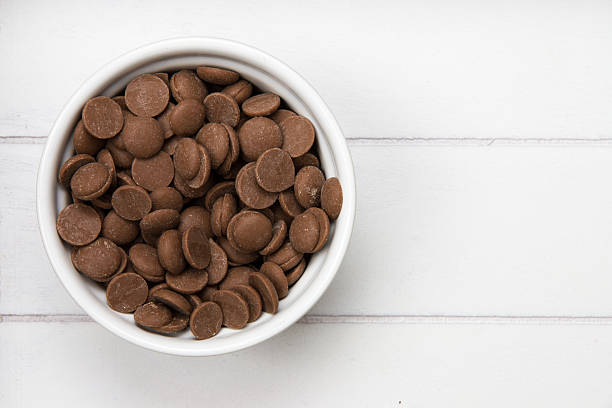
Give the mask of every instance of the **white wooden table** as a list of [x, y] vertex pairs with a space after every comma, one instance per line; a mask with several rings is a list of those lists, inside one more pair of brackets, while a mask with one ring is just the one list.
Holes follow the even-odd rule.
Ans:
[[[0, 0], [0, 407], [216, 406], [485, 407], [611, 407], [612, 401], [612, 3], [604, 1], [423, 1], [374, 3], [370, 1], [306, 2], [150, 1], [126, 5], [124, 1], [88, 2], [76, 1], [36, 2]], [[239, 353], [211, 358], [178, 358], [146, 351], [121, 340], [91, 321], [72, 301], [49, 266], [40, 241], [35, 216], [35, 176], [46, 135], [63, 104], [85, 78], [113, 57], [144, 43], [182, 35], [208, 35], [244, 41], [279, 57], [304, 75], [322, 94], [343, 127], [354, 159], [358, 181], [358, 214], [352, 243], [340, 272], [325, 296], [302, 321], [274, 339]]]

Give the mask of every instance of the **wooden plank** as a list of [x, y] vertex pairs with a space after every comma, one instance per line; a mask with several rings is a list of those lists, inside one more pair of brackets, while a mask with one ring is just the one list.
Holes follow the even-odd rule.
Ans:
[[208, 405], [218, 407], [250, 406], [264, 402], [267, 407], [302, 407], [325, 406], [376, 407], [460, 406], [481, 407], [551, 406], [560, 407], [609, 407], [612, 403], [609, 381], [612, 371], [612, 325], [590, 326], [477, 325], [473, 324], [451, 325], [339, 325], [297, 324], [275, 338], [249, 349], [229, 355], [204, 358], [178, 358], [144, 350], [128, 343], [93, 323], [0, 323], [0, 360], [2, 367], [0, 378], [0, 405], [10, 407], [45, 405], [49, 407], [81, 406], [85, 400], [90, 407], [133, 406], [159, 407]]
[[124, 52], [152, 41], [178, 36], [203, 35], [227, 38], [249, 43], [284, 60], [312, 82], [336, 114], [348, 138], [491, 138], [612, 138], [612, 57], [609, 50], [612, 45], [612, 14], [607, 1], [595, 0], [562, 3], [524, 1], [505, 3], [470, 0], [466, 1], [392, 2], [376, 8], [368, 1], [337, 2], [289, 0], [279, 7], [277, 2], [266, 0], [249, 5], [239, 2], [189, 0], [172, 7], [160, 0], [143, 3], [118, 1], [86, 3], [73, 0], [58, 2], [1, 2], [0, 7], [0, 53], [6, 63], [0, 64], [3, 94], [11, 96], [0, 100], [0, 136], [45, 136], [62, 106], [77, 87], [99, 67]]
[[[608, 148], [516, 147], [420, 147], [397, 145], [352, 145], [352, 150], [358, 181], [358, 215], [351, 244], [343, 265], [332, 285], [311, 313], [322, 315], [429, 315], [610, 316], [612, 308], [612, 211], [612, 191], [609, 187], [609, 176], [612, 172], [612, 150]], [[0, 314], [72, 314], [81, 312], [62, 288], [50, 267], [40, 241], [35, 216], [35, 173], [42, 145], [2, 144], [0, 152]]]

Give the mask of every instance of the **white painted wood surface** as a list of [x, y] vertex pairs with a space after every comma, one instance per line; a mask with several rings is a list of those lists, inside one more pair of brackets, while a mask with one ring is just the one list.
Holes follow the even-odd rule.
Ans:
[[[373, 3], [366, 1], [254, 3], [212, 1], [160, 2], [0, 2], [0, 361], [0, 407], [61, 406], [191, 406], [204, 403], [217, 406], [498, 406], [608, 407], [612, 405], [612, 190], [609, 182], [612, 171], [612, 4], [604, 1], [560, 2], [449, 0]], [[341, 270], [325, 296], [302, 321], [274, 339], [246, 351], [214, 358], [176, 358], [142, 350], [117, 338], [94, 323], [75, 305], [50, 269], [39, 239], [34, 211], [36, 170], [45, 136], [64, 102], [86, 77], [110, 59], [141, 44], [180, 35], [210, 35], [243, 41], [276, 55], [303, 74], [317, 88], [337, 116], [349, 140], [358, 179], [358, 216], [351, 246]]]

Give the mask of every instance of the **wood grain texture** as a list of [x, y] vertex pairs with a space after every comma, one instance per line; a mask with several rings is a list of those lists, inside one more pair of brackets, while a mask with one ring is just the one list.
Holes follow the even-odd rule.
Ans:
[[89, 407], [128, 406], [164, 407], [205, 405], [219, 407], [253, 406], [282, 407], [348, 406], [353, 407], [419, 407], [423, 406], [498, 407], [609, 407], [612, 400], [609, 381], [612, 371], [612, 326], [574, 326], [398, 325], [295, 325], [275, 338], [247, 350], [225, 356], [202, 358], [177, 358], [144, 350], [119, 339], [96, 324], [28, 323], [2, 323], [0, 327], [0, 360], [3, 364], [0, 379], [0, 401], [6, 407], [37, 406], [54, 407], [81, 406], [85, 401]]
[[612, 139], [612, 78], [610, 74], [612, 37], [612, 4], [602, 0], [572, 2], [540, 1], [493, 2], [484, 0], [408, 2], [392, 1], [375, 8], [370, 1], [288, 1], [281, 3], [265, 0], [254, 3], [190, 0], [169, 6], [167, 1], [129, 2], [120, 1], [86, 2], [73, 0], [58, 2], [0, 2], [0, 75], [4, 97], [0, 102], [0, 136], [45, 136], [66, 100], [87, 77], [113, 58], [140, 45], [171, 37], [195, 35], [221, 37], [249, 43], [282, 59], [308, 79], [327, 101], [349, 138], [475, 139], [504, 138], [566, 139]]
[[[612, 308], [612, 233], [612, 190], [608, 187], [612, 166], [612, 149], [585, 147], [431, 147], [353, 144], [351, 148], [358, 179], [357, 219], [351, 244], [343, 265], [328, 291], [310, 313], [317, 315], [388, 315], [411, 316], [437, 315], [496, 316], [610, 316]], [[3, 144], [0, 150], [0, 249], [0, 314], [82, 314], [62, 288], [50, 267], [40, 241], [35, 218], [35, 172], [43, 145]]]

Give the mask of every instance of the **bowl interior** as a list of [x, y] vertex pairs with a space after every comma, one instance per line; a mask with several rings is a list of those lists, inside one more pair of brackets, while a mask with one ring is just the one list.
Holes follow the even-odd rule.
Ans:
[[[156, 48], [127, 59], [129, 54], [108, 65], [95, 75], [77, 92], [61, 114], [50, 135], [39, 172], [38, 201], [41, 230], [47, 251], [56, 272], [77, 303], [98, 322], [123, 337], [140, 345], [163, 352], [188, 355], [201, 355], [216, 354], [236, 350], [254, 344], [279, 332], [302, 316], [319, 298], [335, 274], [348, 244], [354, 215], [354, 183], [350, 159], [342, 134], [325, 105], [304, 80], [279, 61], [249, 47], [233, 55], [222, 47], [220, 52], [206, 48], [201, 43], [194, 49], [180, 51], [177, 47]], [[81, 108], [88, 99], [97, 95], [113, 96], [121, 92], [130, 80], [141, 73], [179, 70], [183, 68], [193, 68], [199, 65], [210, 65], [228, 68], [236, 71], [260, 89], [279, 94], [292, 110], [310, 119], [315, 127], [321, 164], [326, 177], [339, 177], [344, 189], [344, 207], [339, 219], [333, 223], [329, 241], [325, 248], [312, 257], [302, 277], [291, 289], [288, 296], [281, 301], [277, 315], [264, 314], [256, 321], [239, 330], [224, 328], [215, 338], [196, 342], [189, 331], [170, 337], [147, 332], [135, 326], [132, 315], [114, 312], [106, 304], [105, 291], [97, 284], [79, 274], [70, 263], [70, 247], [63, 244], [55, 232], [54, 220], [59, 211], [71, 201], [68, 192], [56, 184], [56, 175], [60, 165], [72, 154], [71, 131], [80, 117]], [[243, 54], [247, 51], [265, 56], [266, 60], [249, 58]], [[288, 79], [273, 68], [277, 66], [288, 71]], [[308, 92], [314, 93], [315, 99]]]

